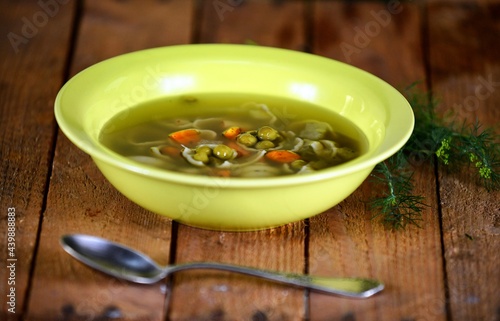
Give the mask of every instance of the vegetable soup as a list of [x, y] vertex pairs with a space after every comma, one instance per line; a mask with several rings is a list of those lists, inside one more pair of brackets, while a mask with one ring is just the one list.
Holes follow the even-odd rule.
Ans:
[[101, 133], [100, 138], [104, 145], [113, 151], [136, 161], [168, 170], [194, 174], [230, 177], [267, 177], [308, 173], [338, 165], [348, 161], [362, 154], [366, 149], [366, 139], [360, 130], [348, 120], [335, 113], [306, 102], [280, 98], [245, 95], [227, 95], [205, 94], [204, 95], [173, 97], [141, 105], [121, 113], [116, 116], [107, 123]]

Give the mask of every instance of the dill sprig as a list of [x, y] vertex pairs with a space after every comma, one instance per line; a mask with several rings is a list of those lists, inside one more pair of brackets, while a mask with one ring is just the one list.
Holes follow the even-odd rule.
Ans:
[[453, 115], [439, 116], [436, 111], [439, 102], [426, 93], [417, 92], [412, 84], [404, 92], [406, 97], [413, 109], [415, 116], [415, 128], [410, 138], [400, 151], [385, 161], [377, 165], [372, 173], [373, 181], [377, 184], [382, 186], [383, 194], [370, 202], [372, 207], [379, 210], [379, 214], [375, 215], [376, 219], [382, 217], [382, 222], [392, 229], [405, 228], [408, 224], [418, 226], [422, 219], [421, 212], [426, 205], [423, 196], [414, 194], [414, 185], [412, 181], [413, 171], [424, 163], [437, 164], [442, 164], [444, 168], [458, 168], [469, 167], [473, 168], [478, 182], [489, 191], [500, 190], [500, 140], [493, 128], [483, 128], [478, 121], [472, 124], [463, 123], [459, 124], [452, 120]]
[[409, 224], [419, 226], [418, 222], [422, 220], [421, 216], [421, 212], [425, 204], [423, 203], [424, 197], [413, 194], [414, 186], [412, 180], [413, 173], [407, 170], [409, 167], [405, 156], [403, 150], [400, 151], [384, 162], [377, 164], [371, 176], [380, 184], [384, 184], [386, 188], [381, 197], [375, 199], [371, 202], [371, 206], [379, 210], [379, 213], [373, 218], [382, 217], [382, 222], [388, 227], [392, 229], [398, 229], [406, 227]]
[[500, 144], [499, 136], [495, 134], [493, 128], [487, 128], [483, 129], [480, 123], [477, 121], [472, 124], [463, 124], [461, 128], [443, 139], [436, 153], [438, 160], [445, 165], [452, 166], [462, 166], [466, 165], [473, 168], [476, 177], [479, 183], [485, 187], [488, 191], [500, 190]]

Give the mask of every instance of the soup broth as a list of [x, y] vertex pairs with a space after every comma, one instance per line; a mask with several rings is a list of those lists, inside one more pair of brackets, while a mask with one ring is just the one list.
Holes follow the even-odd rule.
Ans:
[[118, 114], [107, 123], [100, 134], [100, 141], [111, 150], [135, 161], [172, 171], [205, 175], [231, 177], [267, 177], [308, 173], [338, 165], [360, 156], [367, 148], [366, 139], [360, 130], [348, 120], [333, 112], [327, 111], [309, 103], [281, 98], [246, 95], [227, 95], [206, 94], [199, 95], [175, 97], [147, 103]]

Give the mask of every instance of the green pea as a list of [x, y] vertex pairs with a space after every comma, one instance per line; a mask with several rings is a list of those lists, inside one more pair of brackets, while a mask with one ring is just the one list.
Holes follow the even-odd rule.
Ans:
[[290, 163], [290, 167], [294, 170], [297, 171], [301, 169], [301, 168], [307, 164], [307, 162], [301, 159], [297, 160], [296, 160]]
[[275, 147], [275, 144], [272, 142], [267, 140], [263, 140], [256, 143], [254, 147], [258, 149], [267, 149]]
[[200, 146], [196, 148], [196, 153], [199, 154], [207, 154], [205, 155], [210, 156], [212, 153], [212, 149], [208, 146], [204, 145], [206, 146]]
[[252, 135], [254, 136], [257, 136], [257, 130], [251, 130], [244, 132]]
[[273, 141], [277, 138], [279, 134], [278, 131], [273, 128], [269, 126], [263, 126], [258, 130], [257, 135], [257, 137], [261, 140], [269, 141]]
[[194, 155], [193, 154], [193, 159], [199, 161], [200, 161], [206, 164], [209, 162], [209, 156], [205, 153], [199, 153], [199, 152]]
[[257, 142], [257, 138], [251, 134], [247, 133], [245, 133], [240, 135], [239, 135], [237, 139], [237, 142], [245, 146], [250, 147], [254, 146]]
[[225, 145], [221, 144], [219, 145], [217, 145], [213, 150], [213, 155], [222, 160], [227, 160], [231, 159], [234, 153], [233, 149]]
[[211, 156], [210, 155], [208, 164], [211, 166], [220, 166], [224, 161], [218, 158]]

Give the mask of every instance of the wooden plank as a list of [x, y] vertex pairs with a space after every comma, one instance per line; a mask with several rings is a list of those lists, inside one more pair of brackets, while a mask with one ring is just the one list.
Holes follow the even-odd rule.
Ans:
[[[187, 271], [176, 274], [169, 309], [169, 320], [302, 320], [304, 316], [304, 294], [301, 290], [240, 275], [213, 271]], [[230, 263], [279, 271], [302, 273], [304, 266], [304, 223], [297, 223], [274, 229], [256, 232], [233, 233], [201, 230], [180, 225], [178, 234], [176, 262], [207, 261]]]
[[[239, 275], [212, 271], [187, 271], [176, 274], [172, 296], [169, 306], [169, 320], [175, 321], [186, 320], [303, 320], [306, 314], [304, 302], [304, 291]], [[279, 228], [257, 232], [232, 233], [202, 230], [179, 225], [177, 243], [176, 262], [201, 261], [216, 261], [290, 272], [302, 273], [304, 269], [304, 250], [305, 227], [303, 221]], [[301, 48], [304, 42], [303, 25], [303, 7], [301, 2], [288, 2], [277, 5], [271, 1], [248, 1], [225, 12], [222, 19], [213, 6], [213, 1], [205, 1], [202, 13], [200, 42], [220, 42], [243, 43], [248, 39], [264, 45], [292, 48]]]
[[[58, 139], [47, 203], [29, 303], [28, 320], [93, 320], [119, 317], [123, 320], [164, 320], [165, 283], [149, 286], [134, 285], [108, 277], [84, 266], [63, 252], [58, 243], [59, 236], [68, 233], [89, 233], [102, 236], [123, 243], [147, 253], [161, 264], [167, 264], [169, 260], [171, 221], [164, 217], [145, 211], [123, 197], [107, 182], [87, 155], [83, 154], [60, 133]], [[192, 2], [183, 0], [163, 2], [152, 1], [130, 2], [104, 2], [95, 0], [86, 2], [81, 14], [82, 18], [74, 60], [71, 69], [71, 75], [92, 64], [122, 53], [154, 46], [167, 45], [189, 41], [191, 21]]]
[[[317, 2], [314, 7], [314, 52], [326, 56], [331, 57], [368, 71], [389, 82], [398, 89], [402, 89], [415, 81], [425, 81], [422, 58], [422, 43], [420, 37], [420, 19], [417, 6], [409, 4], [390, 5], [397, 2], [390, 2], [386, 5], [378, 3], [341, 3]], [[415, 62], [419, 63], [415, 66]]]
[[[193, 4], [194, 0], [181, 1], [177, 0], [165, 1], [146, 0], [141, 2], [129, 1], [108, 1], [97, 4], [97, 0], [86, 1], [85, 12], [85, 19], [82, 24], [79, 37], [85, 37], [85, 40], [79, 40], [78, 47], [74, 61], [73, 70], [76, 72], [97, 62], [120, 54], [148, 48], [170, 45], [183, 44], [189, 42], [191, 35]], [[85, 50], [89, 43], [93, 45], [95, 50]]]
[[41, 213], [44, 206], [44, 196], [47, 188], [46, 183], [50, 170], [55, 134], [55, 122], [53, 118], [53, 103], [55, 95], [62, 82], [72, 21], [73, 4], [55, 5], [50, 7], [42, 6], [32, 1], [19, 1], [13, 2], [1, 1], [0, 6], [0, 33], [2, 37], [0, 52], [0, 167], [1, 174], [0, 185], [0, 249], [0, 259], [2, 266], [0, 270], [0, 293], [2, 300], [0, 315], [0, 320], [21, 320], [23, 313], [36, 241]]
[[424, 2], [430, 5], [439, 4], [443, 4], [458, 5], [456, 4], [463, 5], [468, 5], [468, 4], [472, 5], [487, 6], [490, 4], [499, 4], [500, 0], [422, 0], [422, 2]]
[[[453, 110], [459, 122], [465, 120], [470, 123], [477, 120], [485, 126], [494, 126], [498, 135], [500, 92], [500, 67], [499, 58], [500, 25], [497, 19], [499, 6], [494, 0], [480, 5], [434, 4], [429, 6], [430, 62], [433, 90], [438, 98], [442, 101], [440, 105], [442, 113]], [[500, 252], [500, 191], [489, 193], [476, 183], [472, 170], [452, 173], [441, 167], [439, 176], [445, 251], [445, 258], [451, 316], [454, 320], [498, 320], [500, 313], [500, 297], [498, 287], [500, 283]]]
[[[377, 194], [369, 180], [342, 203], [310, 221], [309, 264], [311, 274], [370, 277], [382, 280], [387, 288], [380, 294], [367, 300], [354, 300], [334, 298], [318, 294], [311, 294], [311, 320], [446, 320], [445, 293], [435, 181], [433, 168], [423, 165], [416, 168], [414, 179], [417, 193], [426, 197], [426, 203], [432, 206], [423, 211], [423, 229], [409, 227], [404, 231], [390, 232], [372, 218], [376, 214], [365, 202]], [[314, 7], [313, 52], [344, 61], [377, 75], [397, 88], [405, 87], [415, 81], [425, 80], [421, 32], [422, 18], [419, 6], [407, 2], [391, 8], [390, 3], [358, 2], [354, 3], [338, 2], [315, 2]]]
[[203, 14], [201, 27], [197, 33], [199, 42], [206, 43], [240, 43], [255, 42], [259, 45], [299, 50], [303, 50], [305, 46], [304, 30], [305, 26], [303, 20], [304, 15], [303, 4], [299, 1], [254, 0], [250, 1], [234, 0], [228, 1], [216, 0], [214, 1], [203, 1]]

